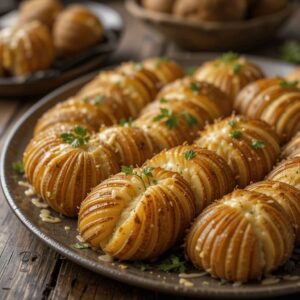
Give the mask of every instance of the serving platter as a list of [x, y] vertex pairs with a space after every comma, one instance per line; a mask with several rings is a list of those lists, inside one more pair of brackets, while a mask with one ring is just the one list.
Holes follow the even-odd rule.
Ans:
[[[106, 63], [110, 55], [116, 50], [123, 31], [124, 26], [122, 17], [114, 10], [110, 7], [106, 5], [94, 2], [85, 1], [85, 2], [73, 0], [65, 3], [67, 5], [79, 3], [90, 9], [101, 21], [105, 29], [104, 40], [96, 45], [72, 57], [64, 59], [58, 58], [49, 69], [40, 71], [28, 76], [24, 76], [0, 78], [0, 95], [13, 97], [18, 96], [27, 96], [42, 95], [67, 82], [91, 71]], [[6, 14], [0, 18], [0, 28], [4, 28], [15, 24], [19, 13], [15, 10]]]
[[[189, 287], [183, 283], [182, 278], [183, 274], [162, 272], [156, 267], [160, 261], [148, 263], [146, 269], [150, 266], [150, 270], [145, 270], [145, 265], [133, 263], [103, 261], [103, 254], [84, 247], [77, 247], [78, 242], [77, 238], [76, 219], [62, 217], [51, 211], [52, 215], [60, 218], [62, 223], [52, 224], [43, 222], [39, 216], [41, 210], [32, 204], [31, 200], [33, 196], [25, 195], [26, 187], [18, 183], [25, 180], [21, 175], [16, 174], [12, 166], [14, 162], [21, 160], [24, 149], [32, 135], [32, 130], [37, 120], [42, 114], [56, 103], [64, 100], [78, 91], [82, 86], [97, 74], [92, 73], [63, 86], [45, 97], [31, 108], [15, 125], [5, 142], [1, 155], [1, 184], [8, 203], [13, 211], [25, 226], [50, 247], [74, 262], [95, 272], [128, 284], [162, 292], [184, 296], [214, 298], [234, 298], [239, 299], [244, 298], [271, 297], [300, 292], [300, 278], [294, 276], [300, 275], [300, 264], [292, 274], [294, 280], [289, 280], [279, 271], [277, 279], [281, 280], [273, 284], [264, 285], [259, 282], [253, 282], [242, 285], [228, 283], [219, 281], [188, 265], [186, 273], [193, 273], [187, 280], [192, 283]], [[248, 56], [250, 60], [260, 65], [267, 75], [284, 75], [293, 70], [294, 66], [273, 60]], [[177, 61], [184, 67], [196, 66], [209, 59], [214, 58], [213, 54], [194, 55], [188, 54]], [[180, 246], [178, 251], [183, 252]]]

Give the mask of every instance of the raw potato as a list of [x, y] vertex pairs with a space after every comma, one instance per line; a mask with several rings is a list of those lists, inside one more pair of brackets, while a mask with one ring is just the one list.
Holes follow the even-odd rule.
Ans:
[[167, 13], [171, 12], [173, 4], [174, 4], [175, 0], [143, 0], [142, 3], [142, 4], [146, 9], [154, 11]]
[[230, 21], [234, 21], [241, 20], [245, 17], [247, 6], [247, 1], [245, 0], [188, 0], [177, 0], [174, 6], [174, 10], [173, 11], [175, 15], [187, 18], [192, 20], [213, 21], [219, 22]]
[[288, 2], [287, 0], [260, 0], [256, 2], [253, 8], [252, 16], [255, 17], [266, 15], [278, 12], [279, 11], [286, 7]]

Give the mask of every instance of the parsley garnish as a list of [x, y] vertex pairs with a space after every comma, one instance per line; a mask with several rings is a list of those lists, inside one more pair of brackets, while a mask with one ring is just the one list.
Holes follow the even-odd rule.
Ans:
[[197, 120], [193, 115], [187, 112], [186, 112], [184, 113], [183, 114], [183, 115], [188, 125], [191, 127], [196, 124], [197, 124], [198, 121]]
[[185, 70], [185, 74], [190, 76], [194, 75], [195, 71], [196, 73], [197, 67], [193, 66], [193, 67], [186, 68]]
[[160, 104], [161, 103], [167, 103], [168, 101], [166, 98], [162, 97], [159, 99]]
[[229, 121], [228, 124], [230, 127], [235, 127], [237, 123], [237, 120], [235, 119], [233, 119]]
[[62, 140], [66, 143], [71, 144], [71, 146], [75, 148], [83, 145], [88, 142], [90, 138], [88, 134], [88, 130], [85, 128], [78, 126], [77, 126], [70, 132], [66, 133], [62, 133], [61, 136]]
[[[130, 175], [138, 177], [141, 181], [146, 191], [146, 186], [144, 181], [142, 175], [134, 170], [133, 166], [124, 166], [124, 164], [121, 168], [121, 170], [126, 176]], [[148, 177], [153, 177], [153, 176], [152, 172], [154, 168], [150, 166], [143, 169], [138, 169], [141, 170], [142, 174], [146, 175]], [[157, 183], [156, 181], [155, 185]]]
[[293, 81], [291, 81], [281, 80], [279, 84], [281, 88], [293, 88], [297, 87], [297, 86], [299, 82], [297, 80]]
[[160, 66], [168, 61], [168, 58], [164, 57], [161, 57], [159, 58], [158, 58], [156, 62], [156, 66], [157, 68], [162, 67]]
[[119, 123], [121, 126], [126, 127], [132, 127], [132, 118], [130, 117], [131, 118], [127, 119], [122, 118]]
[[236, 53], [232, 52], [226, 52], [228, 53], [224, 53], [219, 59], [221, 61], [225, 63], [229, 63], [234, 61], [238, 59], [239, 57], [240, 56]]
[[291, 63], [300, 64], [300, 42], [299, 42], [295, 40], [292, 40], [285, 42], [281, 49], [281, 58], [286, 61]]
[[235, 139], [240, 139], [242, 136], [242, 132], [238, 130], [235, 130], [230, 132], [230, 136]]
[[125, 172], [125, 175], [133, 175], [133, 166], [124, 166], [124, 164], [121, 168], [121, 170], [124, 174]]
[[234, 64], [233, 67], [233, 71], [234, 75], [239, 75], [241, 71], [242, 67], [242, 65], [240, 64]]
[[89, 245], [84, 243], [85, 244], [81, 243], [78, 242], [72, 245], [71, 246], [76, 249], [85, 249], [89, 248]]
[[154, 167], [150, 166], [148, 168], [147, 166], [144, 170], [143, 168], [143, 172], [146, 176], [150, 177], [153, 177], [152, 170], [153, 172]]
[[176, 272], [184, 273], [186, 270], [186, 263], [185, 261], [180, 259], [178, 256], [172, 255], [171, 256], [171, 257], [164, 260], [158, 265], [158, 270], [164, 272]]
[[103, 101], [107, 98], [106, 97], [105, 95], [100, 95], [94, 98], [92, 104], [93, 102], [93, 105], [97, 106]]
[[261, 149], [265, 147], [265, 145], [263, 141], [256, 139], [252, 139], [251, 144], [251, 146], [255, 149]]
[[141, 62], [137, 62], [136, 64], [135, 62], [135, 69], [139, 71], [140, 70], [143, 68], [143, 64]]
[[194, 158], [196, 156], [196, 152], [192, 150], [189, 150], [184, 152], [184, 156], [186, 160], [190, 160]]
[[199, 83], [195, 82], [191, 82], [190, 85], [190, 89], [191, 89], [193, 93], [197, 94], [200, 90], [200, 86]]
[[20, 161], [16, 162], [13, 162], [12, 166], [14, 171], [17, 173], [21, 175], [24, 174], [24, 166], [22, 162]]
[[160, 108], [160, 114], [154, 117], [153, 120], [155, 122], [159, 121], [163, 119], [166, 119], [165, 123], [169, 129], [172, 129], [177, 127], [179, 122], [178, 117], [174, 115], [172, 111], [165, 108]]

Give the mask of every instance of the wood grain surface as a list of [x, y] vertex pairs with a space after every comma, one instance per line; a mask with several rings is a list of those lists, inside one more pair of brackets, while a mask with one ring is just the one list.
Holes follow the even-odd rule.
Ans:
[[[0, 189], [0, 299], [123, 299], [180, 299], [173, 296], [168, 296], [152, 291], [148, 291], [122, 284], [93, 273], [65, 259], [46, 246], [25, 228], [9, 208], [4, 198], [2, 191]], [[180, 50], [176, 49], [170, 42], [165, 40], [153, 30], [133, 19], [124, 9], [121, 1], [105, 1], [121, 13], [126, 23], [126, 30], [119, 48], [110, 63], [115, 64], [125, 60], [132, 59], [138, 60], [150, 56], [180, 54]], [[0, 99], [0, 148], [10, 128], [16, 121], [37, 99], [30, 100], [26, 99]], [[281, 38], [287, 37], [291, 38], [300, 37], [299, 27], [300, 23], [300, 10], [281, 34]], [[262, 49], [258, 49], [254, 54], [273, 56], [278, 54], [280, 39]], [[296, 299], [296, 295], [288, 299]]]

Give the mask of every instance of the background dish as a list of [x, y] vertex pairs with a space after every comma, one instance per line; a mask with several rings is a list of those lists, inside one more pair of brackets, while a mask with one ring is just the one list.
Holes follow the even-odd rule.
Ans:
[[147, 10], [142, 7], [139, 0], [126, 0], [126, 7], [132, 15], [152, 26], [160, 32], [167, 38], [173, 41], [179, 46], [184, 49], [192, 50], [217, 51], [238, 50], [247, 51], [251, 48], [257, 47], [271, 40], [277, 31], [288, 18], [291, 14], [292, 9], [289, 5], [283, 10], [273, 14], [255, 18], [250, 20], [221, 23], [215, 22], [196, 22], [190, 21], [174, 16]]
[[[9, 204], [15, 213], [24, 224], [36, 235], [54, 249], [75, 262], [94, 271], [112, 278], [134, 285], [170, 293], [174, 293], [187, 296], [197, 296], [216, 297], [223, 298], [227, 297], [234, 298], [243, 298], [272, 297], [276, 295], [282, 295], [300, 291], [300, 281], [282, 281], [275, 285], [266, 286], [256, 283], [249, 284], [233, 288], [231, 284], [221, 286], [219, 282], [207, 276], [192, 279], [188, 279], [195, 284], [193, 287], [186, 287], [179, 284], [179, 279], [177, 274], [167, 274], [155, 271], [154, 273], [144, 272], [130, 264], [125, 269], [123, 264], [116, 263], [113, 265], [107, 262], [100, 262], [95, 252], [88, 249], [78, 250], [70, 246], [76, 242], [76, 220], [72, 219], [64, 218], [60, 224], [50, 224], [42, 222], [39, 217], [39, 209], [33, 206], [28, 197], [24, 195], [25, 188], [18, 185], [18, 181], [23, 178], [16, 175], [12, 168], [12, 163], [22, 158], [22, 153], [32, 134], [32, 128], [40, 115], [56, 103], [75, 93], [81, 86], [93, 77], [95, 72], [79, 79], [60, 88], [47, 96], [29, 110], [15, 126], [11, 132], [4, 146], [1, 159], [1, 183]], [[267, 75], [273, 74], [284, 75], [290, 72], [294, 66], [275, 61], [259, 58], [249, 57], [250, 60], [260, 65]], [[181, 60], [183, 66], [198, 65], [204, 61], [213, 57], [212, 55], [208, 54], [196, 59], [191, 59], [191, 55]], [[63, 226], [70, 226], [71, 230], [66, 232]], [[296, 273], [300, 274], [299, 266]], [[203, 285], [203, 282], [208, 282], [208, 285]]]
[[[37, 72], [30, 76], [22, 77], [0, 78], [0, 96], [27, 96], [40, 95], [50, 91], [62, 84], [91, 71], [105, 63], [110, 55], [115, 51], [118, 45], [124, 26], [122, 18], [116, 11], [106, 5], [88, 1], [81, 4], [86, 6], [94, 12], [103, 23], [105, 30], [105, 37], [104, 41], [92, 47], [73, 57], [66, 59], [57, 59], [52, 67], [46, 70]], [[17, 18], [17, 11], [13, 11], [0, 18], [0, 29], [14, 24]], [[71, 1], [67, 3], [75, 3], [79, 1]]]

